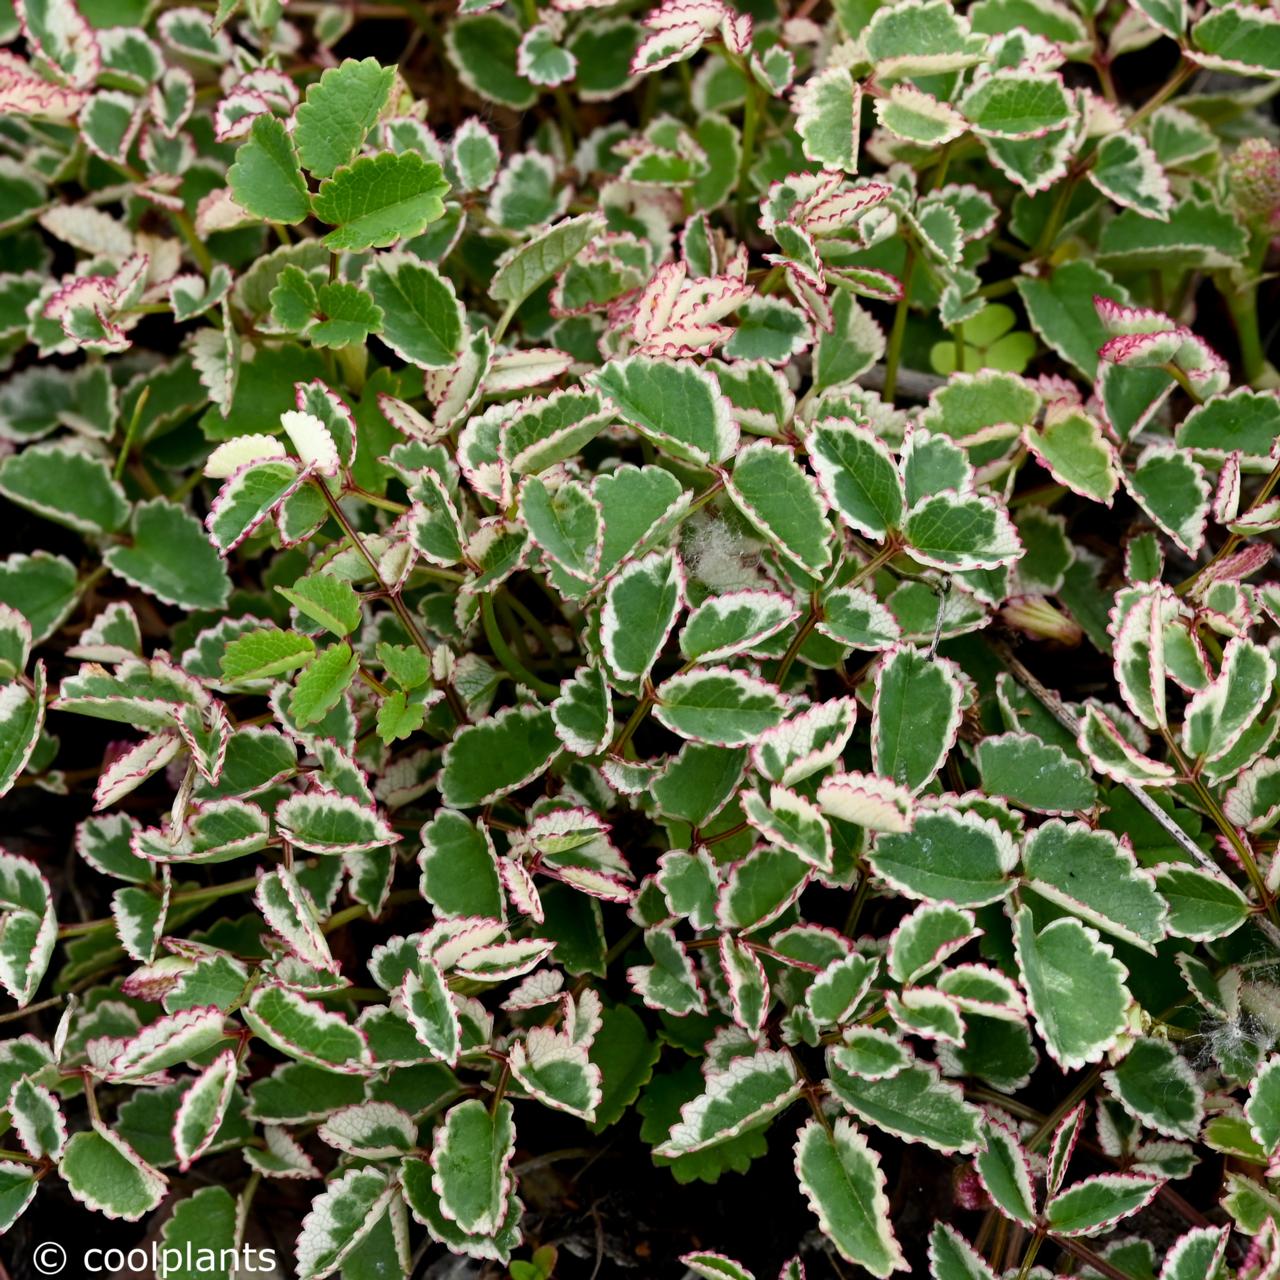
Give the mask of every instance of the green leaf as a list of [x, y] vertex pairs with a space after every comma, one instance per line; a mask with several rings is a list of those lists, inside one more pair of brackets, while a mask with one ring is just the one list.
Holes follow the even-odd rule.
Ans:
[[1280, 1145], [1280, 1056], [1272, 1055], [1257, 1073], [1250, 1083], [1248, 1100], [1244, 1107], [1251, 1132], [1269, 1159]]
[[1127, 303], [1129, 295], [1107, 273], [1088, 261], [1081, 259], [1056, 266], [1048, 277], [1019, 276], [1016, 283], [1032, 325], [1048, 345], [1076, 367], [1091, 381], [1096, 377], [1098, 363], [1097, 352], [1109, 336], [1097, 313], [1093, 298], [1099, 296]]
[[1097, 188], [1114, 201], [1147, 217], [1162, 220], [1167, 218], [1173, 202], [1168, 180], [1148, 142], [1137, 134], [1124, 131], [1107, 135], [1099, 144], [1094, 161], [1088, 172], [1088, 178]]
[[679, 1017], [695, 1012], [706, 1012], [706, 1000], [688, 952], [669, 927], [646, 930], [645, 943], [655, 964], [631, 966], [627, 971], [627, 981], [648, 1007], [667, 1012]]
[[0, 602], [16, 609], [31, 624], [32, 644], [38, 644], [47, 639], [61, 626], [76, 603], [78, 592], [76, 568], [68, 559], [38, 551], [28, 556], [16, 552], [0, 563]]
[[39, 1184], [30, 1166], [8, 1161], [0, 1161], [0, 1229], [7, 1231], [24, 1211], [33, 1199]]
[[136, 1154], [119, 1136], [96, 1120], [93, 1128], [72, 1135], [58, 1168], [72, 1196], [90, 1209], [131, 1222], [138, 1221], [159, 1204], [166, 1190], [166, 1179]]
[[959, 102], [960, 109], [968, 118], [974, 131], [988, 137], [1010, 140], [1038, 138], [1069, 123], [1073, 116], [1072, 102], [1060, 77], [1052, 73], [1036, 74], [1020, 70], [998, 69], [990, 75], [975, 83]]
[[21, 1007], [30, 1001], [45, 973], [56, 939], [57, 927], [49, 886], [34, 864], [24, 858], [0, 850], [0, 985]]
[[512, 1104], [503, 1099], [492, 1114], [481, 1099], [469, 1099], [451, 1107], [436, 1135], [432, 1153], [432, 1185], [440, 1200], [442, 1210], [464, 1233], [490, 1234], [498, 1229], [506, 1217], [513, 1182], [506, 1174], [515, 1149], [515, 1134]]
[[967, 20], [957, 14], [946, 0], [909, 0], [904, 4], [877, 9], [861, 36], [868, 59], [875, 65], [877, 78], [881, 80], [926, 76], [960, 69], [980, 61], [986, 45], [985, 38], [971, 34]]
[[456, 1063], [461, 1047], [461, 1028], [458, 1016], [439, 966], [429, 957], [418, 956], [417, 966], [408, 972], [399, 990], [405, 1014], [417, 1038], [433, 1057], [451, 1065]]
[[35, 513], [82, 533], [98, 534], [116, 531], [128, 518], [129, 506], [122, 488], [113, 478], [105, 461], [82, 449], [59, 442], [31, 446], [18, 453], [11, 454], [0, 463], [0, 495]]
[[950, 105], [906, 83], [898, 83], [891, 86], [888, 95], [876, 99], [875, 108], [878, 121], [887, 130], [906, 141], [932, 147], [945, 144], [960, 136], [968, 127], [963, 117]]
[[1052, 1058], [1066, 1071], [1100, 1060], [1127, 1027], [1127, 1013], [1131, 998], [1124, 985], [1128, 972], [1094, 930], [1069, 917], [1058, 919], [1037, 934], [1030, 908], [1022, 906], [1014, 919], [1014, 944], [1022, 979], [1036, 1024]]
[[1156, 887], [1169, 906], [1168, 931], [1176, 936], [1205, 941], [1227, 936], [1235, 931], [1248, 918], [1250, 910], [1248, 901], [1238, 888], [1224, 877], [1181, 863], [1169, 863], [1154, 868]]
[[236, 203], [252, 215], [265, 221], [294, 225], [302, 221], [310, 214], [310, 202], [294, 144], [280, 119], [267, 112], [255, 116], [248, 139], [237, 149], [235, 162], [228, 171], [227, 181]]
[[379, 255], [366, 269], [363, 278], [364, 285], [383, 314], [380, 339], [403, 359], [422, 368], [447, 368], [453, 364], [462, 348], [464, 329], [463, 311], [451, 284], [432, 266], [406, 254]]
[[1191, 37], [1194, 48], [1189, 55], [1204, 66], [1223, 71], [1270, 78], [1280, 76], [1280, 23], [1272, 13], [1230, 2], [1206, 14], [1192, 27]]
[[661, 723], [682, 737], [723, 747], [743, 745], [780, 722], [784, 707], [782, 697], [773, 685], [744, 672], [721, 667], [712, 667], [673, 676], [657, 688], [654, 715]]
[[297, 724], [303, 727], [321, 722], [339, 704], [355, 676], [359, 665], [358, 657], [344, 640], [320, 652], [299, 676], [295, 682], [289, 705], [290, 713]]
[[1221, 463], [1231, 452], [1240, 451], [1244, 456], [1242, 463], [1248, 470], [1270, 470], [1269, 458], [1273, 443], [1280, 434], [1280, 400], [1268, 393], [1241, 387], [1229, 393], [1216, 396], [1192, 408], [1176, 429], [1175, 438], [1179, 448], [1189, 449], [1199, 458]]
[[896, 1270], [909, 1270], [892, 1228], [885, 1179], [877, 1156], [848, 1118], [838, 1117], [829, 1130], [812, 1118], [803, 1125], [795, 1145], [795, 1167], [800, 1186], [818, 1220], [821, 1231], [831, 1239], [842, 1257], [878, 1277], [886, 1277]]
[[294, 135], [302, 165], [317, 178], [327, 178], [356, 156], [387, 102], [395, 79], [395, 67], [382, 67], [371, 57], [360, 61], [348, 59], [324, 72], [319, 80], [308, 86], [305, 100], [296, 110]]
[[1195, 1140], [1198, 1136], [1204, 1115], [1204, 1094], [1191, 1065], [1179, 1053], [1175, 1046], [1164, 1040], [1140, 1039], [1135, 1042], [1119, 1065], [1103, 1074], [1104, 1083], [1133, 1119], [1170, 1137]]
[[1023, 553], [1018, 535], [1004, 508], [991, 498], [976, 494], [960, 494], [944, 490], [916, 503], [908, 513], [903, 528], [910, 554], [922, 563], [944, 570], [992, 569], [1013, 563]]
[[545, 1105], [592, 1122], [601, 1096], [599, 1068], [589, 1060], [587, 1046], [573, 1042], [568, 1035], [547, 1027], [531, 1027], [524, 1039], [511, 1045], [509, 1061], [513, 1078], [531, 1096]]
[[1035, 1229], [1037, 1219], [1029, 1158], [1018, 1140], [1016, 1133], [988, 1116], [982, 1124], [983, 1147], [975, 1157], [975, 1168], [984, 1188], [999, 1210], [1007, 1217], [1025, 1227]]
[[458, 19], [449, 24], [446, 35], [446, 45], [450, 59], [464, 84], [487, 100], [521, 111], [533, 105], [537, 96], [537, 89], [518, 72], [518, 49], [521, 37], [520, 27], [500, 15], [487, 13]]
[[225, 1118], [236, 1081], [237, 1065], [234, 1050], [227, 1049], [196, 1077], [184, 1093], [174, 1120], [173, 1132], [174, 1146], [180, 1169], [185, 1171], [213, 1142]]
[[296, 580], [292, 586], [276, 588], [301, 614], [340, 638], [347, 636], [359, 626], [361, 621], [361, 607], [359, 597], [349, 582], [330, 573], [320, 572]]
[[28, 1076], [24, 1076], [14, 1085], [7, 1102], [7, 1108], [15, 1131], [23, 1147], [30, 1156], [38, 1158], [47, 1156], [55, 1160], [60, 1157], [67, 1141], [67, 1126], [60, 1107], [53, 1094], [46, 1088], [33, 1082]]
[[439, 785], [444, 804], [459, 808], [474, 808], [517, 789], [540, 775], [560, 748], [550, 711], [525, 707], [512, 707], [476, 724], [461, 728], [446, 749]]
[[[1238, 261], [1247, 250], [1245, 232], [1230, 210], [1205, 200], [1189, 196], [1174, 206], [1167, 221], [1152, 220], [1133, 210], [1124, 210], [1105, 225], [1098, 239], [1097, 250], [1101, 265], [1109, 269], [1136, 270], [1158, 266], [1169, 269], [1228, 267]], [[1214, 14], [1229, 24], [1233, 5]], [[1279, 23], [1272, 28], [1280, 31]]]
[[338, 1269], [343, 1261], [378, 1224], [385, 1208], [395, 1194], [396, 1184], [383, 1172], [373, 1168], [351, 1168], [331, 1182], [312, 1202], [310, 1211], [304, 1219], [295, 1247], [298, 1280], [318, 1280]]
[[[489, 287], [489, 296], [506, 304], [512, 310], [577, 257], [585, 247], [600, 236], [605, 228], [605, 219], [599, 213], [590, 213], [561, 221], [524, 243], [509, 250], [498, 260]], [[456, 22], [450, 29], [451, 37], [464, 26], [465, 22]]]
[[1138, 459], [1137, 466], [1126, 478], [1130, 492], [1141, 507], [1188, 555], [1194, 557], [1203, 543], [1209, 507], [1210, 489], [1202, 468], [1185, 453], [1172, 447], [1156, 444], [1145, 449]]
[[740, 436], [729, 405], [712, 376], [692, 363], [636, 356], [610, 362], [590, 377], [591, 384], [613, 404], [620, 416], [660, 448], [682, 460], [704, 466], [733, 456]]
[[726, 493], [751, 524], [763, 534], [775, 550], [791, 563], [812, 576], [817, 576], [831, 561], [832, 530], [826, 519], [826, 507], [812, 478], [799, 467], [791, 450], [765, 441], [758, 441], [740, 450], [725, 484]]
[[1050, 1199], [1046, 1207], [1045, 1216], [1050, 1232], [1065, 1236], [1087, 1236], [1112, 1228], [1119, 1221], [1142, 1209], [1154, 1199], [1162, 1184], [1158, 1179], [1136, 1174], [1108, 1173], [1086, 1178]]
[[265, 679], [286, 673], [306, 665], [315, 655], [315, 644], [309, 637], [293, 632], [273, 628], [252, 631], [236, 638], [228, 644], [220, 659], [220, 671], [225, 680], [238, 683]]
[[104, 553], [104, 561], [114, 574], [167, 604], [187, 609], [223, 609], [230, 594], [231, 584], [226, 568], [195, 516], [161, 497], [138, 504], [133, 513], [131, 544], [110, 546]]
[[905, 498], [902, 482], [890, 453], [878, 436], [867, 427], [846, 419], [823, 419], [811, 426], [806, 439], [806, 447], [819, 482], [830, 504], [853, 530], [880, 541], [901, 525], [905, 512]]
[[866, 310], [859, 305], [850, 290], [839, 289], [831, 304], [832, 328], [820, 332], [814, 356], [815, 386], [822, 390], [851, 383], [869, 369], [885, 354], [886, 338], [881, 328]]
[[819, 808], [802, 795], [775, 784], [770, 789], [768, 802], [756, 791], [744, 789], [739, 798], [747, 821], [771, 843], [794, 853], [821, 871], [834, 872], [831, 831]]
[[619, 1004], [603, 1010], [601, 1027], [590, 1047], [591, 1060], [601, 1073], [601, 1097], [596, 1106], [592, 1130], [598, 1133], [622, 1119], [651, 1078], [661, 1052], [660, 1045], [650, 1037], [642, 1019], [627, 1004]]
[[1016, 805], [1042, 813], [1067, 813], [1094, 808], [1097, 798], [1097, 789], [1085, 767], [1055, 744], [1047, 743], [1028, 733], [1009, 733], [982, 739], [975, 754], [985, 792], [1006, 797]]
[[1152, 953], [1166, 935], [1166, 910], [1149, 872], [1139, 867], [1132, 850], [1107, 831], [1091, 829], [1082, 823], [1052, 820], [1041, 825], [1029, 835], [1023, 850], [1023, 862], [1028, 886], [1047, 899], [1088, 920], [1104, 930]]
[[326, 1071], [341, 1073], [363, 1073], [372, 1061], [364, 1037], [339, 1014], [331, 1012], [288, 989], [273, 985], [257, 987], [249, 1003], [239, 1011], [254, 1034], [288, 1056]]
[[1010, 875], [1017, 861], [1017, 848], [1011, 837], [995, 821], [972, 811], [940, 810], [918, 813], [911, 831], [879, 833], [868, 858], [874, 871], [897, 889], [919, 900], [975, 907], [998, 901], [1015, 887]]
[[[220, 1261], [225, 1251], [234, 1250], [236, 1242], [236, 1201], [226, 1189], [220, 1186], [208, 1186], [197, 1189], [187, 1198], [179, 1200], [161, 1228], [161, 1280], [231, 1280], [231, 1269], [202, 1269], [187, 1265], [188, 1257], [194, 1262], [208, 1261], [209, 1254]], [[176, 1266], [170, 1263], [175, 1254], [181, 1259]]]
[[654, 553], [628, 563], [607, 581], [601, 618], [600, 644], [606, 663], [615, 676], [630, 684], [646, 677], [666, 642], [684, 603], [685, 574], [676, 552]]
[[995, 1280], [994, 1274], [986, 1263], [953, 1227], [946, 1223], [938, 1222], [934, 1227], [930, 1240], [929, 1251], [930, 1273], [932, 1280]]
[[944, 659], [931, 659], [910, 646], [889, 650], [879, 667], [872, 711], [872, 757], [876, 773], [919, 792], [941, 767], [954, 742], [960, 724], [963, 687], [958, 667]]
[[1182, 736], [1183, 749], [1192, 759], [1215, 761], [1226, 755], [1261, 713], [1271, 694], [1276, 674], [1275, 664], [1269, 651], [1238, 635], [1226, 645], [1219, 675], [1192, 697], [1184, 713]]
[[870, 1080], [855, 1074], [856, 1053], [852, 1055], [839, 1045], [828, 1050], [829, 1087], [836, 1098], [859, 1118], [906, 1142], [918, 1142], [942, 1152], [971, 1152], [979, 1148], [981, 1111], [964, 1100], [960, 1086], [942, 1081], [936, 1067], [919, 1061], [885, 1078]]
[[329, 249], [359, 250], [374, 247], [385, 247], [414, 236], [444, 214], [443, 197], [450, 188], [438, 164], [426, 161], [419, 153], [410, 151], [398, 153], [386, 152], [360, 157], [323, 181], [311, 204], [317, 216], [336, 229], [323, 238]]
[[888, 970], [891, 977], [905, 985], [917, 982], [944, 962], [946, 958], [976, 936], [973, 914], [947, 903], [930, 904], [926, 903], [917, 908], [902, 921], [889, 937]]
[[360, 800], [333, 792], [295, 793], [280, 803], [275, 814], [280, 833], [298, 847], [320, 854], [345, 854], [366, 852], [396, 843], [399, 837], [391, 826], [371, 807], [366, 807]]
[[1057, 481], [1080, 495], [1110, 506], [1120, 482], [1120, 469], [1115, 449], [1095, 419], [1080, 409], [1051, 406], [1047, 409], [1043, 426], [1039, 431], [1029, 427], [1024, 429], [1024, 441], [1039, 463], [1048, 470]]
[[857, 173], [861, 87], [844, 66], [833, 66], [807, 80], [794, 94], [795, 128], [806, 157], [828, 169]]
[[729, 1140], [764, 1125], [799, 1096], [801, 1086], [789, 1053], [764, 1050], [734, 1059], [722, 1068], [709, 1071], [701, 1094], [682, 1109], [679, 1121], [673, 1125], [666, 1141], [654, 1148], [654, 1155], [670, 1157], [693, 1153]]
[[300, 473], [292, 461], [272, 460], [244, 466], [224, 484], [206, 519], [206, 527], [215, 548], [225, 556], [254, 532], [286, 498], [296, 491], [301, 481]]
[[786, 596], [777, 592], [749, 589], [711, 596], [692, 612], [680, 634], [680, 648], [686, 658], [702, 662], [715, 661], [756, 646], [796, 620], [798, 612]]
[[438, 912], [447, 915], [502, 918], [502, 900], [495, 855], [485, 827], [476, 825], [458, 812], [446, 809], [439, 812], [421, 830], [422, 849], [418, 857], [422, 875], [422, 893]]
[[316, 908], [291, 868], [282, 865], [264, 873], [260, 878], [255, 893], [255, 901], [266, 923], [292, 953], [314, 969], [337, 972], [338, 968], [319, 925]]
[[1230, 1231], [1229, 1227], [1205, 1227], [1191, 1229], [1183, 1234], [1167, 1252], [1161, 1271], [1161, 1280], [1199, 1280], [1203, 1276], [1208, 1280], [1217, 1280], [1222, 1274], [1222, 1260], [1225, 1254]]
[[520, 487], [520, 509], [532, 539], [551, 559], [573, 577], [588, 583], [593, 581], [598, 571], [604, 531], [603, 517], [600, 507], [585, 486], [571, 479], [562, 480], [554, 489], [536, 475], [526, 477]]
[[0, 686], [0, 797], [9, 792], [32, 757], [44, 726], [46, 677], [43, 660], [37, 660], [31, 689], [16, 679]]

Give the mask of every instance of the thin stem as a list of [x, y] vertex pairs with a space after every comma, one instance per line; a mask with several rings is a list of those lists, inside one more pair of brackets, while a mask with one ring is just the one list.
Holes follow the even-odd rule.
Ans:
[[655, 698], [651, 687], [646, 687], [645, 692], [630, 717], [609, 748], [609, 754], [617, 756], [622, 754], [635, 732], [654, 704]]
[[893, 404], [897, 385], [898, 373], [908, 316], [911, 290], [917, 258], [917, 254], [914, 244], [908, 243], [902, 282], [903, 294], [897, 305], [885, 360], [885, 373], [883, 397], [886, 402]]
[[558, 673], [563, 672], [559, 652], [549, 631], [530, 609], [509, 590], [502, 588], [499, 594], [504, 603], [516, 613], [524, 624], [533, 634], [542, 647]]
[[745, 240], [746, 236], [749, 189], [748, 178], [754, 159], [759, 120], [759, 91], [753, 78], [748, 71], [746, 75], [747, 93], [744, 106], [741, 162], [739, 172], [737, 200], [737, 222], [739, 238]]
[[[1208, 562], [1175, 588], [1176, 594], [1183, 595], [1207, 572], [1215, 565], [1230, 556], [1244, 540], [1244, 536], [1233, 532]], [[1249, 514], [1266, 502], [1280, 481], [1280, 462], [1277, 462], [1250, 504], [1245, 514]]]
[[[366, 562], [379, 589], [385, 591], [395, 613], [417, 647], [430, 659], [433, 651], [404, 602], [399, 591], [388, 589], [382, 579], [379, 566], [343, 510], [337, 499], [322, 482], [317, 487], [334, 518], [351, 544]], [[451, 683], [437, 680], [436, 685], [442, 689], [449, 708], [459, 726], [468, 723], [469, 718], [460, 697]]]
[[494, 610], [493, 597], [487, 593], [480, 596], [481, 617], [484, 631], [494, 655], [502, 666], [517, 683], [525, 686], [542, 698], [553, 698], [559, 695], [559, 688], [542, 680], [527, 669], [511, 649], [501, 632]]
[[1087, 1264], [1092, 1269], [1109, 1280], [1131, 1280], [1129, 1274], [1121, 1270], [1073, 1238], [1050, 1235], [1053, 1243]]
[[774, 674], [773, 682], [781, 689], [800, 650], [811, 635], [822, 615], [820, 601], [815, 601], [788, 648], [781, 659]]
[[43, 1011], [47, 1009], [59, 1006], [64, 1002], [66, 996], [59, 994], [34, 1004], [30, 1004], [20, 1008], [0, 1014], [0, 1023], [18, 1020], [28, 1015]]
[[501, 316], [491, 336], [492, 345], [496, 348], [518, 310], [519, 301], [512, 301]]
[[1174, 737], [1168, 729], [1161, 729], [1162, 735], [1177, 766], [1224, 837], [1228, 840], [1240, 861], [1263, 909], [1267, 912], [1272, 924], [1280, 928], [1280, 919], [1275, 900], [1268, 888], [1251, 850], [1222, 810], [1218, 802], [1200, 776], [1192, 769], [1180, 750]]
[[132, 450], [133, 442], [140, 423], [142, 415], [151, 393], [150, 385], [144, 387], [139, 396], [127, 426], [113, 472], [113, 476], [117, 483], [120, 481]]
[[1203, 397], [1193, 385], [1185, 372], [1175, 364], [1171, 362], [1162, 366], [1167, 373], [1175, 380], [1186, 394], [1197, 406], [1204, 403]]
[[[255, 889], [259, 878], [253, 876], [222, 884], [177, 892], [171, 896], [171, 906], [216, 900]], [[58, 937], [63, 938], [84, 935], [106, 927], [114, 927], [116, 921], [111, 917], [65, 924], [58, 927]], [[20, 1012], [26, 1012], [45, 1007], [48, 1002], [39, 1006], [32, 1006]]]
[[1017, 1280], [1025, 1280], [1029, 1277], [1037, 1255], [1045, 1237], [1043, 1231], [1037, 1230], [1031, 1239], [1018, 1272]]

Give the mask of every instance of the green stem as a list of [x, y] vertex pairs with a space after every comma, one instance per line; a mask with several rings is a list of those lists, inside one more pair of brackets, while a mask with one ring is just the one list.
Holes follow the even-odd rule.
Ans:
[[1217, 800], [1197, 773], [1190, 768], [1173, 735], [1168, 729], [1162, 729], [1162, 734], [1177, 766], [1222, 834], [1231, 845], [1241, 863], [1261, 905], [1274, 925], [1280, 928], [1280, 914], [1251, 850], [1222, 810]]
[[513, 652], [501, 632], [495, 614], [492, 596], [484, 593], [480, 598], [481, 613], [483, 628], [495, 657], [512, 678], [542, 698], [553, 698], [558, 696], [559, 688], [548, 683], [528, 671]]
[[1037, 1230], [1031, 1239], [1019, 1270], [1017, 1280], [1025, 1280], [1029, 1277], [1037, 1255], [1045, 1237], [1043, 1231]]
[[799, 652], [812, 633], [821, 617], [821, 604], [815, 600], [808, 614], [779, 663], [773, 678], [773, 683], [781, 690]]
[[[140, 424], [142, 415], [151, 393], [151, 386], [145, 386], [141, 391], [126, 429], [125, 434], [115, 465], [113, 475], [115, 480], [119, 483], [130, 456], [135, 436]], [[197, 469], [196, 476], [201, 473]]]
[[654, 704], [655, 699], [651, 691], [646, 690], [630, 717], [609, 748], [609, 754], [619, 756], [624, 752], [632, 737]]
[[520, 619], [533, 634], [543, 649], [558, 674], [563, 670], [558, 649], [549, 631], [530, 609], [512, 593], [504, 587], [500, 589], [500, 598]]
[[[174, 893], [171, 898], [171, 906], [216, 900], [255, 889], [259, 880], [256, 876], [216, 885]], [[64, 938], [89, 934], [99, 929], [115, 926], [114, 918], [107, 918], [59, 925], [58, 938]]]
[[1161, 366], [1175, 380], [1191, 400], [1197, 405], [1203, 404], [1203, 399], [1198, 390], [1194, 387], [1186, 373], [1174, 363], [1170, 362]]
[[[1197, 580], [1218, 563], [1231, 555], [1244, 539], [1244, 535], [1232, 532], [1208, 562], [1175, 588], [1176, 593], [1181, 595], [1190, 590]], [[1251, 513], [1267, 501], [1280, 481], [1280, 462], [1277, 462], [1250, 504], [1245, 514]]]
[[[317, 487], [332, 515], [352, 545], [366, 562], [379, 589], [385, 591], [395, 613], [418, 648], [430, 659], [432, 650], [398, 591], [389, 591], [381, 577], [379, 566], [350, 522], [337, 499], [322, 482]], [[441, 688], [451, 712], [459, 725], [468, 723], [469, 718], [459, 695], [451, 683], [444, 681], [436, 681], [437, 686]]]
[[885, 361], [885, 378], [882, 396], [886, 402], [892, 404], [894, 400], [910, 302], [910, 296], [917, 258], [915, 246], [909, 243], [906, 252], [907, 256], [902, 279], [903, 295], [897, 304]]
[[747, 209], [749, 198], [749, 173], [754, 162], [756, 141], [759, 122], [759, 91], [753, 77], [744, 67], [748, 92], [744, 104], [741, 162], [739, 173], [737, 200], [737, 225], [739, 238], [745, 241], [747, 226]]
[[519, 301], [512, 301], [501, 316], [491, 336], [492, 345], [496, 348], [501, 340], [515, 315], [520, 305]]

